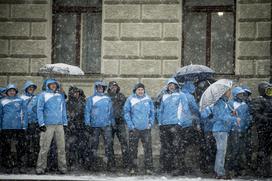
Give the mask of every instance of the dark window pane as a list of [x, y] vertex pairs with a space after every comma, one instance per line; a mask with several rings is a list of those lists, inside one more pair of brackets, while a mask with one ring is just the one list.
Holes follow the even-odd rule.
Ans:
[[206, 20], [207, 15], [204, 13], [188, 13], [184, 18], [184, 31], [183, 29], [184, 35], [184, 64], [187, 65], [192, 63], [195, 64], [201, 64], [205, 65], [206, 63]]
[[60, 6], [90, 6], [101, 7], [102, 5], [102, 0], [54, 0], [54, 4]]
[[212, 13], [211, 32], [211, 68], [213, 68], [216, 72], [221, 73], [233, 73], [234, 69], [233, 67], [234, 57], [233, 58], [234, 50], [234, 18], [233, 13], [224, 13], [220, 15], [217, 13]]
[[234, 3], [235, 5], [234, 0], [186, 0], [185, 2], [185, 6], [219, 6], [234, 5]]
[[101, 26], [102, 22], [101, 18], [101, 14], [83, 14], [83, 38], [82, 46], [83, 44], [82, 51], [82, 69], [87, 73], [100, 73], [101, 61]]
[[59, 63], [60, 62], [69, 64], [74, 65], [76, 65], [76, 15], [74, 14], [56, 14], [58, 15], [54, 15], [54, 22], [55, 20], [54, 27], [54, 48], [54, 53], [53, 58], [55, 63]]

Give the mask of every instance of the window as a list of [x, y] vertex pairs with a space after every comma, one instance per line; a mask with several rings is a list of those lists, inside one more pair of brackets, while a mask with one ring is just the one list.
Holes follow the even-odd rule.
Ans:
[[52, 59], [54, 63], [65, 63], [78, 66], [82, 68], [85, 73], [100, 73], [101, 61], [101, 37], [102, 13], [101, 9], [102, 5], [102, 0], [53, 0], [53, 22]]
[[200, 64], [208, 66], [215, 70], [219, 74], [234, 74], [235, 48], [235, 0], [183, 0], [183, 30], [182, 35], [183, 39], [182, 46], [182, 55], [183, 65], [194, 64]]

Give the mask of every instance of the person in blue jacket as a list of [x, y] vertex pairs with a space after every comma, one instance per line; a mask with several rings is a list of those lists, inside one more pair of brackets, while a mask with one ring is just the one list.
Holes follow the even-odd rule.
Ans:
[[67, 126], [66, 103], [63, 94], [59, 92], [60, 85], [56, 80], [52, 79], [48, 79], [46, 82], [46, 90], [40, 93], [38, 97], [37, 104], [37, 115], [39, 126], [40, 132], [41, 130], [40, 137], [40, 149], [36, 169], [36, 174], [44, 174], [47, 167], [47, 157], [49, 149], [53, 139], [56, 141], [58, 157], [58, 169], [61, 174], [65, 174], [67, 171], [66, 158], [65, 147], [64, 126]]
[[137, 170], [137, 163], [138, 143], [140, 139], [142, 143], [144, 150], [144, 158], [145, 170], [147, 174], [151, 174], [153, 169], [152, 147], [151, 138], [151, 128], [153, 127], [155, 116], [154, 106], [152, 101], [150, 97], [146, 93], [144, 84], [138, 82], [133, 89], [133, 94], [127, 98], [124, 107], [124, 112], [125, 120], [127, 124], [129, 131], [129, 153], [130, 157], [129, 162], [129, 174], [135, 174]]
[[23, 94], [19, 97], [23, 99], [25, 104], [27, 108], [28, 121], [27, 138], [26, 137], [27, 143], [27, 165], [30, 167], [35, 167], [38, 156], [39, 148], [39, 136], [37, 114], [37, 97], [34, 93], [38, 86], [31, 81], [26, 81], [23, 87]]
[[[187, 99], [185, 94], [179, 91], [180, 90], [179, 86], [177, 82], [174, 78], [170, 78], [167, 83], [166, 90], [162, 96], [160, 103], [160, 107], [157, 114], [159, 127], [160, 131], [160, 137], [161, 145], [160, 156], [161, 172], [176, 172], [184, 167], [184, 154], [180, 155], [180, 150], [184, 149], [181, 144], [181, 141], [184, 139], [180, 136], [180, 132], [182, 132], [182, 125], [181, 121], [183, 117], [181, 113], [186, 111], [188, 114], [189, 108]], [[178, 165], [179, 159], [175, 159], [179, 154], [182, 161], [182, 165]]]
[[[28, 121], [27, 118], [27, 111], [23, 99], [17, 96], [18, 90], [14, 84], [9, 84], [6, 89], [6, 97], [0, 100], [0, 122], [2, 154], [2, 159], [3, 165], [7, 173], [16, 172], [17, 167], [21, 173], [26, 173], [25, 166], [25, 138], [26, 134], [25, 131], [27, 128]], [[16, 150], [17, 154], [13, 151], [12, 145], [15, 145]]]
[[104, 139], [105, 155], [107, 159], [107, 171], [115, 171], [115, 159], [114, 157], [113, 146], [112, 127], [115, 123], [113, 113], [112, 102], [110, 98], [105, 93], [107, 86], [103, 81], [96, 81], [94, 85], [94, 93], [92, 96], [88, 97], [85, 108], [85, 122], [86, 126], [90, 127], [89, 131], [91, 135], [90, 144], [90, 150], [91, 154], [90, 163], [93, 170], [96, 171], [98, 168], [98, 154], [99, 136], [102, 135]]
[[243, 88], [239, 87], [234, 87], [232, 90], [232, 97], [233, 97], [229, 102], [230, 105], [234, 111], [237, 116], [241, 119], [240, 122], [239, 126], [235, 125], [231, 130], [229, 136], [229, 142], [227, 156], [227, 163], [229, 172], [231, 172], [234, 176], [238, 176], [241, 175], [241, 172], [243, 168], [244, 170], [247, 163], [246, 157], [245, 159], [246, 154], [245, 154], [249, 148], [249, 147], [245, 146], [248, 145], [249, 139], [247, 136], [248, 129], [251, 122], [251, 114], [250, 116], [248, 105], [244, 102], [245, 98], [244, 94], [246, 93]]
[[215, 165], [214, 170], [216, 174], [216, 178], [219, 179], [226, 179], [230, 176], [226, 175], [224, 165], [225, 167], [225, 158], [227, 149], [228, 137], [229, 133], [233, 126], [241, 124], [240, 123], [240, 118], [234, 115], [233, 116], [233, 111], [228, 103], [228, 101], [231, 95], [231, 89], [228, 89], [225, 93], [213, 106], [213, 111], [212, 109], [213, 117], [214, 118], [212, 118], [214, 122], [212, 132], [213, 130], [213, 135], [216, 141], [216, 149], [217, 147]]

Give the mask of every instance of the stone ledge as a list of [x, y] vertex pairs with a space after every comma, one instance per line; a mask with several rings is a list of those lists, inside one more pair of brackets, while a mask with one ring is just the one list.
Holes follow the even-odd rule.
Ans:
[[177, 0], [104, 0], [104, 4], [178, 4], [181, 3]]
[[239, 2], [237, 3], [242, 4], [248, 4], [263, 3], [269, 3], [272, 1], [270, 0], [239, 0]]
[[142, 59], [149, 60], [147, 59], [162, 60], [167, 59], [171, 60], [175, 60], [179, 58], [176, 56], [124, 56], [126, 55], [122, 56], [118, 55], [114, 56], [104, 55], [103, 58], [106, 59], [129, 59], [133, 60], [138, 59]]
[[269, 59], [270, 56], [240, 56], [236, 58], [239, 58], [237, 59], [244, 60], [258, 60]]

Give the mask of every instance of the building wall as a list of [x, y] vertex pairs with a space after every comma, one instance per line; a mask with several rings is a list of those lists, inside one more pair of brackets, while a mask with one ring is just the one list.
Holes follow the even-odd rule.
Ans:
[[243, 84], [248, 84], [254, 91], [256, 96], [257, 91], [256, 87], [258, 82], [263, 80], [267, 80], [271, 74], [271, 21], [271, 0], [238, 0], [237, 3], [236, 36], [236, 68], [235, 72], [238, 77], [239, 75], [239, 82]]

